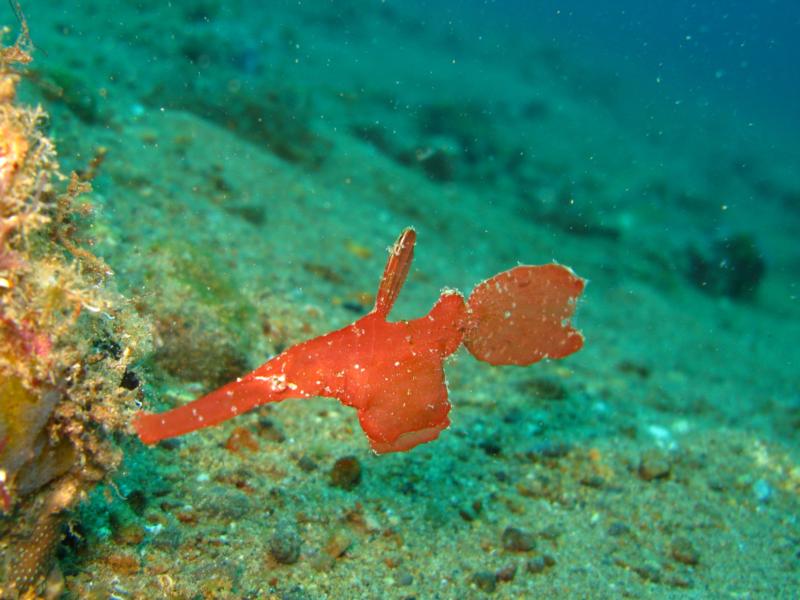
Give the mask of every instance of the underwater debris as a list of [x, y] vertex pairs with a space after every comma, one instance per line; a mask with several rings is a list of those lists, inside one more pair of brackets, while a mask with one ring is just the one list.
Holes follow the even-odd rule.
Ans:
[[[109, 434], [127, 424], [129, 408], [139, 393], [118, 385], [148, 339], [148, 330], [121, 296], [102, 280], [109, 270], [79, 242], [71, 216], [76, 210], [76, 198], [89, 190], [88, 184], [73, 174], [66, 191], [59, 193], [59, 183], [65, 178], [59, 171], [54, 143], [39, 128], [46, 115], [43, 110], [14, 103], [20, 76], [18, 66], [30, 63], [32, 46], [23, 16], [15, 2], [22, 30], [14, 46], [0, 46], [0, 506], [0, 598], [57, 598], [64, 584], [54, 556], [69, 510], [119, 462], [120, 454], [112, 445]], [[91, 339], [105, 338], [120, 346], [118, 356], [96, 356]], [[0, 28], [0, 38], [9, 31]]]
[[391, 250], [372, 311], [349, 326], [289, 348], [254, 371], [190, 403], [160, 414], [139, 413], [132, 422], [141, 440], [148, 445], [219, 423], [264, 403], [316, 396], [333, 397], [358, 410], [359, 421], [376, 453], [404, 451], [434, 439], [449, 426], [449, 407], [443, 362], [463, 344], [476, 358], [494, 365], [528, 365], [545, 358], [562, 358], [582, 348], [583, 336], [571, 326], [569, 321], [585, 283], [569, 269], [559, 265], [519, 266], [499, 274], [478, 285], [465, 303], [462, 294], [446, 289], [428, 315], [411, 321], [390, 322], [386, 320], [410, 270], [416, 236], [413, 228], [404, 230]]

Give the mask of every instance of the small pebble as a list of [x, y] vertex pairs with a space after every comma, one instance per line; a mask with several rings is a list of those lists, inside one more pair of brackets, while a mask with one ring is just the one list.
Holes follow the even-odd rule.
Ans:
[[551, 524], [539, 531], [539, 536], [545, 539], [553, 541], [558, 539], [563, 533], [562, 528], [555, 524]]
[[537, 399], [548, 400], [565, 400], [568, 396], [568, 391], [563, 382], [559, 379], [551, 377], [534, 377], [522, 382], [518, 385], [519, 389], [525, 394]]
[[364, 306], [358, 303], [350, 301], [343, 301], [341, 306], [349, 311], [359, 315], [363, 315], [367, 310]]
[[547, 554], [537, 556], [527, 561], [526, 566], [527, 571], [534, 574], [538, 574], [549, 568], [553, 567], [556, 563], [554, 558]]
[[362, 471], [360, 463], [354, 456], [347, 456], [339, 459], [334, 464], [330, 474], [332, 485], [346, 490], [350, 490], [354, 488], [360, 483]]
[[687, 565], [696, 565], [699, 561], [699, 554], [689, 539], [682, 537], [675, 537], [671, 543], [671, 555], [676, 561]]
[[336, 560], [325, 552], [314, 551], [312, 550], [308, 555], [309, 563], [314, 570], [324, 573], [330, 571], [334, 568]]
[[135, 372], [128, 370], [127, 369], [124, 373], [119, 386], [129, 390], [134, 390], [139, 387], [140, 383], [139, 378]]
[[183, 440], [179, 439], [174, 438], [170, 439], [162, 440], [159, 444], [159, 448], [165, 449], [170, 451], [180, 449], [183, 445]]
[[311, 600], [311, 596], [299, 585], [291, 588], [281, 593], [280, 598], [282, 600]]
[[510, 479], [510, 478], [507, 472], [503, 471], [495, 471], [494, 475], [497, 481], [501, 483], [507, 483]]
[[474, 513], [467, 508], [459, 508], [459, 514], [464, 521], [471, 522], [475, 520], [476, 516]]
[[525, 497], [536, 498], [547, 496], [548, 490], [547, 486], [548, 482], [545, 478], [537, 478], [535, 479], [525, 480], [520, 482], [516, 485], [516, 489], [519, 494]]
[[672, 575], [666, 579], [666, 584], [676, 588], [687, 589], [693, 587], [693, 581], [681, 575]]
[[609, 527], [607, 531], [608, 535], [616, 537], [630, 533], [630, 528], [625, 524], [618, 521], [614, 521]]
[[773, 489], [767, 481], [763, 479], [758, 479], [753, 485], [753, 491], [755, 495], [757, 500], [762, 503], [768, 503], [772, 497], [773, 493]]
[[503, 531], [501, 540], [504, 549], [516, 552], [524, 552], [529, 551], [535, 548], [535, 539], [533, 534], [527, 531], [515, 527], [509, 526]]
[[526, 452], [526, 457], [535, 462], [542, 459], [548, 459], [561, 458], [565, 456], [570, 452], [571, 448], [567, 443], [558, 441], [542, 441]]
[[294, 564], [299, 558], [302, 541], [295, 526], [288, 522], [282, 522], [276, 528], [269, 542], [269, 550], [272, 557], [278, 562], [282, 564]]
[[474, 500], [469, 507], [461, 507], [459, 510], [459, 514], [465, 521], [470, 522], [474, 521], [478, 516], [482, 509], [482, 504], [480, 500]]
[[328, 540], [324, 549], [325, 553], [334, 558], [338, 558], [344, 555], [353, 542], [348, 535], [342, 531], [336, 531]]
[[661, 571], [659, 566], [655, 564], [647, 564], [639, 566], [634, 566], [633, 569], [643, 580], [657, 583], [661, 581], [662, 577]]
[[598, 475], [590, 475], [580, 479], [580, 483], [585, 486], [596, 489], [601, 489], [605, 485], [605, 481], [603, 477]]
[[668, 457], [665, 453], [658, 450], [649, 450], [643, 454], [641, 458], [638, 471], [639, 475], [643, 480], [648, 481], [656, 479], [661, 479], [669, 477], [671, 470], [671, 465]]
[[500, 443], [496, 440], [492, 439], [488, 439], [481, 442], [479, 446], [487, 455], [492, 456], [497, 456], [502, 454], [502, 447]]
[[244, 450], [255, 452], [259, 450], [259, 446], [252, 434], [247, 428], [239, 426], [234, 429], [228, 438], [225, 444], [225, 448], [232, 452], [240, 453]]
[[303, 455], [297, 462], [299, 468], [305, 472], [310, 472], [316, 470], [318, 466], [309, 456]]
[[497, 571], [495, 575], [498, 582], [505, 582], [512, 581], [514, 578], [516, 573], [517, 567], [515, 564], [510, 564]]
[[617, 364], [617, 368], [620, 372], [624, 373], [637, 375], [643, 379], [646, 379], [650, 377], [651, 371], [649, 367], [643, 363], [632, 360], [623, 360]]
[[485, 592], [494, 592], [496, 588], [496, 577], [494, 573], [486, 571], [475, 572], [471, 578], [471, 582], [479, 589]]
[[134, 523], [130, 523], [121, 526], [115, 533], [114, 536], [115, 541], [122, 544], [133, 545], [137, 545], [141, 543], [145, 536], [145, 529]]
[[264, 417], [264, 418], [259, 419], [257, 429], [259, 436], [270, 441], [281, 443], [285, 441], [286, 437], [284, 433], [280, 429], [272, 419]]
[[214, 515], [230, 521], [237, 521], [241, 519], [252, 512], [252, 505], [246, 493], [234, 488], [229, 488], [217, 485], [213, 485], [209, 491], [199, 501], [197, 507], [199, 510], [206, 511]]

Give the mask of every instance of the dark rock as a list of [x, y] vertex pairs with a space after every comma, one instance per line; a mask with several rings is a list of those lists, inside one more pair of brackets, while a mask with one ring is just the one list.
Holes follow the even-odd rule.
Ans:
[[527, 531], [515, 527], [509, 526], [502, 532], [502, 545], [504, 549], [515, 552], [526, 552], [535, 548], [535, 539], [533, 534]]
[[330, 472], [331, 482], [332, 485], [346, 490], [350, 490], [354, 488], [360, 483], [362, 472], [360, 462], [353, 456], [347, 456], [339, 459], [335, 462]]
[[143, 515], [147, 505], [147, 495], [141, 490], [136, 489], [130, 492], [126, 498], [126, 500], [132, 511], [139, 516]]
[[120, 382], [120, 387], [129, 390], [134, 390], [138, 388], [140, 384], [140, 381], [138, 376], [135, 372], [130, 370], [126, 370]]

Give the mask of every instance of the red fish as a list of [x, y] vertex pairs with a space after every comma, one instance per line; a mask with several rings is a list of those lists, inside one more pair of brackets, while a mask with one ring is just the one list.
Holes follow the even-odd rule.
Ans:
[[359, 421], [376, 453], [403, 451], [432, 440], [448, 427], [450, 406], [443, 368], [444, 360], [464, 343], [473, 356], [494, 365], [528, 365], [545, 358], [562, 358], [582, 348], [583, 337], [569, 322], [585, 283], [568, 268], [557, 264], [515, 267], [477, 285], [466, 303], [459, 291], [445, 290], [428, 314], [415, 320], [392, 322], [386, 320], [410, 270], [416, 236], [414, 229], [406, 228], [392, 247], [372, 311], [349, 326], [289, 348], [252, 372], [192, 402], [160, 414], [139, 413], [132, 422], [142, 442], [151, 444], [219, 423], [265, 403], [316, 396], [334, 397], [357, 410]]

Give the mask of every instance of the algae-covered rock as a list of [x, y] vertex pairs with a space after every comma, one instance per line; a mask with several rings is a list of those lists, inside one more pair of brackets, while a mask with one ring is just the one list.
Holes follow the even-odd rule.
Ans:
[[[122, 296], [115, 292], [106, 266], [74, 238], [75, 198], [89, 190], [88, 183], [73, 175], [66, 187], [59, 172], [54, 143], [40, 131], [44, 111], [15, 104], [15, 92], [20, 76], [16, 68], [30, 61], [30, 45], [24, 20], [21, 34], [14, 46], [0, 48], [0, 598], [58, 597], [63, 584], [53, 556], [62, 532], [66, 512], [118, 463], [120, 454], [110, 441], [110, 433], [126, 427], [139, 393], [138, 386], [120, 385], [131, 364], [142, 354], [149, 331]], [[98, 352], [97, 339], [116, 346], [117, 352]]]

